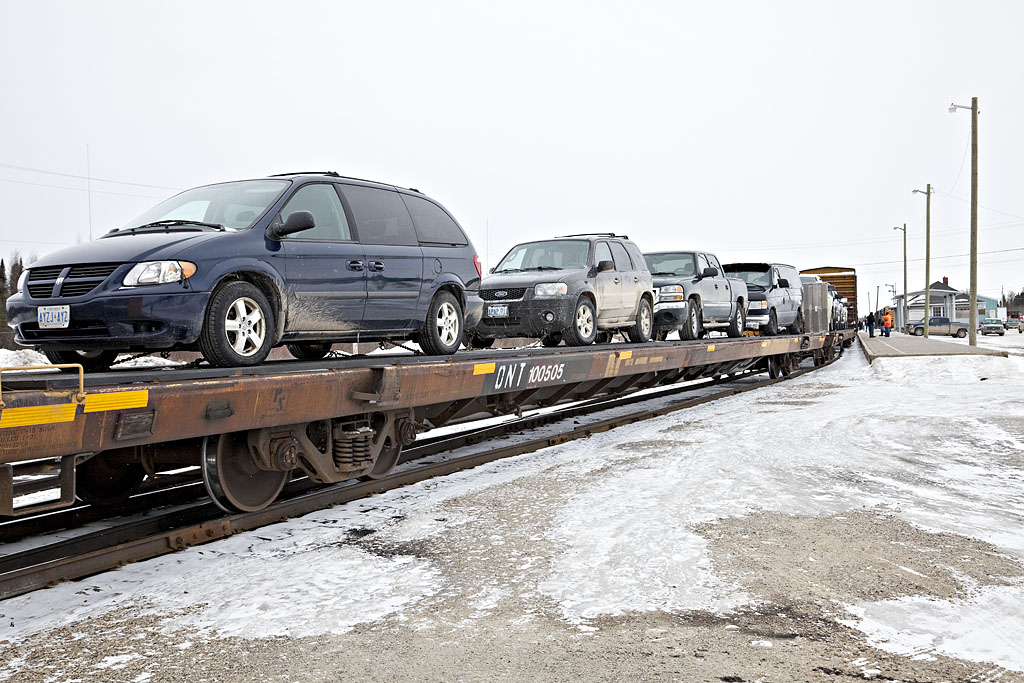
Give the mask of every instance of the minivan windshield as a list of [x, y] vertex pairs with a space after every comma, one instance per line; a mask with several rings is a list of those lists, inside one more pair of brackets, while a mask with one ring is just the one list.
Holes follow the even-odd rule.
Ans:
[[286, 180], [251, 180], [204, 186], [186, 190], [160, 203], [125, 225], [119, 232], [159, 223], [163, 225], [204, 225], [221, 227], [234, 230], [250, 229], [266, 211], [281, 195], [291, 182]]
[[520, 244], [509, 251], [494, 270], [494, 273], [504, 273], [541, 270], [581, 269], [587, 267], [590, 242], [585, 240], [553, 240]]

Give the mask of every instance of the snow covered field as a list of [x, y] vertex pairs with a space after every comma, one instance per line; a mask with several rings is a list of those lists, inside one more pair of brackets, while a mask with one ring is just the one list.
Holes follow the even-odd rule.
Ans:
[[[46, 651], [48, 633], [106, 635], [119, 644], [90, 670], [95, 677], [111, 668], [151, 675], [167, 663], [131, 640], [157, 634], [184, 649], [223, 639], [354, 637], [371, 627], [411, 637], [443, 628], [471, 633], [496, 619], [511, 630], [551, 622], [581, 637], [615, 628], [613, 619], [648, 614], [705, 614], [728, 623], [741, 615], [815, 604], [871, 647], [922, 663], [953, 658], [1024, 671], [1024, 421], [1024, 358], [956, 357], [881, 359], [869, 366], [856, 347], [833, 366], [801, 378], [575, 442], [424, 483], [183, 552], [0, 603], [0, 679], [23, 676], [47, 661], [55, 680], [82, 667]], [[802, 595], [775, 596], [779, 583], [758, 583], [780, 567], [779, 557], [759, 568], [741, 564], [756, 553], [723, 552], [726, 541], [771, 551], [787, 544], [778, 529], [796, 524], [839, 528], [784, 556], [787, 571]], [[868, 558], [866, 589], [844, 591], [842, 556], [854, 548]], [[735, 525], [755, 527], [767, 519], [769, 531], [730, 533]], [[747, 638], [752, 648], [771, 648], [773, 637]], [[846, 665], [870, 673], [872, 667], [851, 656]], [[900, 535], [880, 537], [872, 527], [898, 529]]]

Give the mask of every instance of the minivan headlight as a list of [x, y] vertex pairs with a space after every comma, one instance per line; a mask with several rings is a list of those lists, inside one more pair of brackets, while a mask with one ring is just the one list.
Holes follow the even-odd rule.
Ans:
[[195, 264], [185, 261], [153, 261], [136, 264], [128, 273], [123, 280], [123, 286], [131, 287], [143, 285], [164, 284], [182, 281], [192, 276], [197, 270]]
[[29, 273], [28, 269], [23, 270], [18, 280], [16, 287], [16, 292], [19, 293], [24, 291], [27, 280]]
[[535, 297], [553, 297], [567, 294], [567, 285], [564, 283], [543, 283], [535, 285]]

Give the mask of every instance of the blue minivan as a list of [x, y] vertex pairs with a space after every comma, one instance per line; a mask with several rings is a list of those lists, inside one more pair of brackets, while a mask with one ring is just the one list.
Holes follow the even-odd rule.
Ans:
[[335, 341], [415, 340], [426, 354], [439, 355], [457, 352], [466, 330], [481, 320], [480, 261], [464, 230], [441, 205], [417, 191], [325, 173], [301, 173], [210, 185], [187, 190], [161, 203], [125, 226], [91, 242], [55, 251], [27, 268], [6, 308], [18, 344], [40, 348], [53, 363], [79, 363], [92, 370], [108, 367], [120, 352], [164, 350], [198, 350], [214, 367], [249, 366], [261, 363], [273, 347], [284, 344], [297, 359], [317, 359], [326, 355]]

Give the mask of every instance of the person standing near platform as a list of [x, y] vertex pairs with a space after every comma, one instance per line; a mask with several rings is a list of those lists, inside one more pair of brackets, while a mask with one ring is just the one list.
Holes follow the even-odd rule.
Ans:
[[873, 312], [869, 312], [866, 321], [869, 337], [874, 338], [874, 330], [876, 322], [876, 319]]
[[893, 326], [894, 320], [892, 312], [887, 308], [886, 308], [884, 313], [882, 322], [883, 326], [883, 333], [886, 338], [890, 337], [891, 330]]

